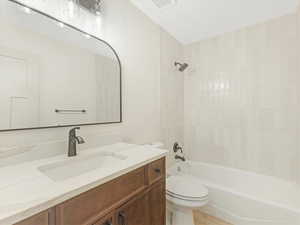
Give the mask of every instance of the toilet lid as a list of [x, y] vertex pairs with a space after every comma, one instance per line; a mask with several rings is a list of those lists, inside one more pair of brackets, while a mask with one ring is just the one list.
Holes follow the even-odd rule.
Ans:
[[170, 192], [167, 192], [167, 196], [169, 196], [169, 197], [178, 199], [188, 201], [204, 201], [208, 199], [208, 195], [204, 197], [201, 198], [189, 197], [178, 195], [175, 194]]
[[170, 176], [167, 180], [167, 186], [166, 184], [167, 193], [175, 197], [177, 196], [182, 198], [185, 199], [202, 199], [207, 198], [208, 194], [208, 189], [197, 179], [193, 177], [185, 175], [180, 176], [176, 175], [177, 176]]

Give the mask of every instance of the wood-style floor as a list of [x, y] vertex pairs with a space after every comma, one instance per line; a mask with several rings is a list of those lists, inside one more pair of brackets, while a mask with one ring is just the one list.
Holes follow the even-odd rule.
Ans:
[[195, 225], [234, 225], [229, 223], [228, 223], [212, 216], [206, 214], [201, 212], [202, 211], [196, 210], [198, 211], [194, 211], [194, 219]]

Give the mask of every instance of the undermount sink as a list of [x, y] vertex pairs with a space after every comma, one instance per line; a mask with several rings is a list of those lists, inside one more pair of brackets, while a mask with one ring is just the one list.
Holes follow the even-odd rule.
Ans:
[[110, 167], [117, 164], [126, 159], [126, 157], [119, 155], [107, 153], [99, 153], [95, 154], [90, 155], [73, 157], [66, 160], [43, 166], [39, 167], [38, 169], [47, 176], [54, 181], [62, 181], [79, 176], [81, 175], [97, 169]]

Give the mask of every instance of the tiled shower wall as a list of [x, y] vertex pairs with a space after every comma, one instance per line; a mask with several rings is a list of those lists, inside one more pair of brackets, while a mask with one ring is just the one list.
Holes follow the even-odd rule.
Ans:
[[192, 65], [185, 77], [185, 119], [185, 146], [191, 158], [197, 161], [219, 164], [225, 166], [233, 167], [279, 177], [287, 180], [300, 182], [300, 53], [300, 34], [299, 15], [295, 13], [260, 24], [187, 46], [185, 50], [186, 61]]

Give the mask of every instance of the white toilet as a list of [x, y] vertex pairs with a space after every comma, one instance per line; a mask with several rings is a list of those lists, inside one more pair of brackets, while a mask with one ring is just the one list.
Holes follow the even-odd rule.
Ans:
[[208, 203], [208, 191], [197, 178], [187, 175], [174, 175], [167, 178], [167, 185], [166, 190], [167, 200], [168, 220], [169, 220], [168, 224], [173, 225], [194, 225], [193, 214], [193, 210], [202, 207]]

